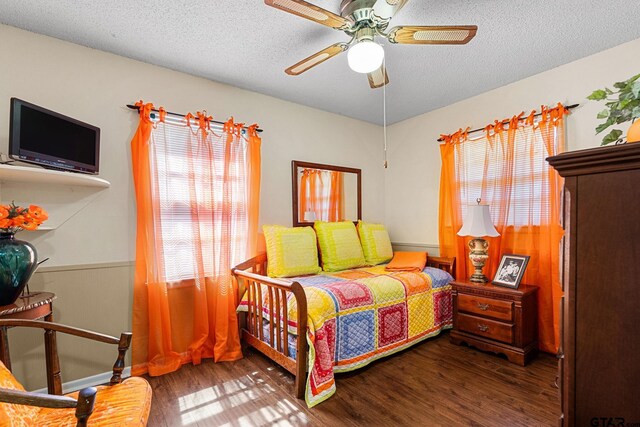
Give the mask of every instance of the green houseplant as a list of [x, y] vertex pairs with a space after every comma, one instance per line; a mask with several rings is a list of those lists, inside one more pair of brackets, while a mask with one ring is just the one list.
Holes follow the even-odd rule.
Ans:
[[[625, 81], [613, 83], [613, 89], [607, 88], [595, 90], [587, 99], [598, 101], [604, 101], [607, 108], [598, 113], [597, 118], [606, 120], [596, 127], [596, 135], [602, 132], [612, 126], [617, 125], [640, 118], [640, 73]], [[621, 138], [623, 131], [619, 129], [612, 129], [603, 139], [601, 145], [606, 145], [617, 141]]]

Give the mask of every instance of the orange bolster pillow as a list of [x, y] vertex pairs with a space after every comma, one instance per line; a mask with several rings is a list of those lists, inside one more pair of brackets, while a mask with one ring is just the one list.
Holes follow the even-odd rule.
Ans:
[[421, 272], [425, 268], [428, 254], [425, 252], [394, 252], [394, 256], [390, 263], [386, 266], [386, 270], [391, 271], [410, 271]]

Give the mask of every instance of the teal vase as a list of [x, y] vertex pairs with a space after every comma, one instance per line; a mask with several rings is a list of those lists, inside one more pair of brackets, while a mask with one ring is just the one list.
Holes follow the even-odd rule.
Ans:
[[23, 290], [37, 266], [37, 253], [34, 247], [30, 243], [15, 239], [14, 233], [8, 232], [0, 232], [0, 306], [11, 304], [16, 300]]

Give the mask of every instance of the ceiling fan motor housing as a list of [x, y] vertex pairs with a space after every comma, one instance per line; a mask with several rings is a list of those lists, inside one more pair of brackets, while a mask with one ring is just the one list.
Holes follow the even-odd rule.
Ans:
[[390, 19], [388, 18], [382, 18], [375, 13], [374, 6], [377, 0], [343, 0], [340, 10], [341, 10], [341, 16], [354, 22], [353, 26], [349, 32], [353, 33], [357, 31], [361, 28], [377, 28], [382, 29], [386, 28]]
[[[342, 17], [347, 18], [351, 18], [355, 23], [362, 19], [369, 19], [369, 15], [373, 12], [373, 7], [377, 0], [343, 0], [340, 7], [340, 13]], [[355, 18], [360, 16], [360, 19]]]

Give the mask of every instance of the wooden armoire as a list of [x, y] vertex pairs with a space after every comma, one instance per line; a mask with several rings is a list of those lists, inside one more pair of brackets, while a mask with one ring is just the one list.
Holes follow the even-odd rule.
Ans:
[[640, 143], [636, 143], [563, 153], [547, 160], [565, 179], [564, 206], [563, 297], [562, 308], [561, 347], [559, 351], [559, 382], [561, 401], [560, 426], [597, 426], [640, 425]]

